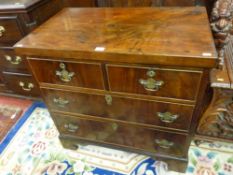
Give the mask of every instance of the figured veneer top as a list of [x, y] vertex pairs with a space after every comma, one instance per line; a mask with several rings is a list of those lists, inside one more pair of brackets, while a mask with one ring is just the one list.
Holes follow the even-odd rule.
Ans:
[[26, 9], [26, 8], [31, 6], [40, 1], [44, 1], [42, 0], [1, 0], [0, 3], [0, 9]]
[[134, 63], [144, 63], [200, 67], [213, 67], [216, 65], [217, 57], [205, 7], [177, 7], [175, 8], [65, 8], [15, 45], [16, 51], [20, 54], [24, 54], [28, 56], [46, 56], [68, 58], [74, 58], [92, 60], [114, 61]]

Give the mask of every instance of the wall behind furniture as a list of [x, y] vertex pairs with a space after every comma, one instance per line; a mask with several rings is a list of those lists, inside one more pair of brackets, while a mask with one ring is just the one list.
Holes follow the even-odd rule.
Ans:
[[186, 6], [203, 5], [205, 0], [63, 0], [65, 5], [66, 6], [70, 6], [75, 7], [73, 6], [80, 7], [123, 7], [142, 6]]

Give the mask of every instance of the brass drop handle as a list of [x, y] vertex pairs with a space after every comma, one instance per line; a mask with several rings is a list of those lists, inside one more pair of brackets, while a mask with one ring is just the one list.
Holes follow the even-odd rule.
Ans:
[[74, 72], [70, 72], [66, 70], [66, 65], [64, 63], [60, 63], [59, 66], [61, 69], [60, 71], [56, 71], [56, 75], [60, 78], [61, 81], [65, 82], [69, 82], [73, 79], [71, 78], [76, 74]]
[[[21, 81], [19, 83], [20, 88], [21, 86], [23, 90], [26, 91], [30, 91], [34, 88], [34, 84], [33, 83], [29, 83], [26, 85], [27, 84]], [[26, 86], [26, 87], [25, 88], [25, 86]]]
[[5, 55], [6, 60], [10, 62], [11, 64], [16, 65], [20, 64], [22, 62], [22, 58], [20, 56], [16, 56], [14, 60], [11, 56], [7, 55]]
[[171, 112], [167, 112], [161, 113], [163, 112], [157, 112], [157, 116], [159, 117], [162, 122], [167, 123], [172, 123], [178, 119], [179, 117], [179, 115], [170, 113]]
[[65, 129], [66, 127], [67, 131], [75, 133], [79, 128], [79, 126], [71, 123], [67, 123], [69, 124], [65, 124], [64, 127]]
[[154, 77], [156, 76], [156, 72], [153, 70], [148, 70], [147, 73], [148, 78], [147, 80], [141, 79], [139, 79], [139, 83], [144, 86], [145, 89], [149, 91], [158, 91], [160, 87], [164, 85], [164, 82], [159, 80], [155, 80]]
[[105, 98], [107, 105], [111, 106], [112, 104], [112, 96], [110, 95], [105, 95]]
[[170, 149], [173, 145], [174, 147], [174, 143], [169, 141], [165, 139], [155, 139], [155, 143], [161, 148], [166, 149]]
[[2, 26], [0, 26], [0, 37], [2, 37], [4, 32], [6, 31], [4, 27]]
[[62, 107], [67, 106], [65, 105], [69, 104], [69, 101], [60, 97], [58, 98], [54, 98], [53, 101], [54, 103]]

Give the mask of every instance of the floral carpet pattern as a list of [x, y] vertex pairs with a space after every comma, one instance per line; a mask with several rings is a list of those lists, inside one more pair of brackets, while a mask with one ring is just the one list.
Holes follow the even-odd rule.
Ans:
[[[166, 171], [166, 164], [154, 160], [146, 156], [106, 148], [89, 145], [87, 146], [80, 146], [78, 150], [76, 151], [64, 149], [59, 142], [57, 130], [46, 108], [44, 108], [43, 104], [38, 104], [27, 118], [22, 126], [18, 128], [18, 132], [12, 138], [10, 142], [3, 150], [0, 156], [0, 174], [3, 175], [157, 175], [176, 175], [181, 173], [169, 172]], [[189, 152], [189, 164], [186, 175], [233, 175], [233, 144], [221, 143], [202, 143], [199, 147], [192, 145]]]

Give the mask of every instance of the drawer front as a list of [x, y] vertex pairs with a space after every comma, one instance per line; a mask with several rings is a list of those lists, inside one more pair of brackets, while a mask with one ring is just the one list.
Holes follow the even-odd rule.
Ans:
[[174, 155], [182, 157], [186, 155], [189, 143], [187, 136], [188, 135], [184, 135], [153, 130], [131, 125], [115, 123], [116, 122], [108, 122], [89, 120], [83, 119], [76, 117], [67, 116], [56, 114], [52, 114], [58, 129], [61, 134], [71, 135], [76, 137], [80, 137], [89, 140], [115, 144], [130, 147], [147, 151], [165, 154]]
[[28, 71], [26, 60], [24, 57], [16, 55], [13, 50], [14, 49], [8, 48], [10, 49], [0, 49], [0, 64], [1, 68], [3, 71], [16, 72], [23, 73], [27, 73]]
[[42, 89], [43, 96], [45, 97], [46, 102], [50, 109], [61, 111], [71, 112], [81, 114], [95, 116], [105, 118], [109, 118], [123, 121], [127, 121], [135, 123], [145, 124], [153, 126], [158, 126], [173, 129], [188, 130], [191, 122], [192, 117], [193, 107], [192, 106], [176, 104], [162, 102], [150, 101], [143, 100], [116, 96], [106, 95], [98, 95], [82, 93], [75, 92], [77, 93], [61, 90], [56, 90]]
[[39, 82], [57, 84], [81, 87], [99, 89], [104, 89], [104, 84], [102, 71], [101, 66], [100, 64], [84, 63], [75, 63], [65, 62], [38, 60], [33, 60], [29, 59], [29, 62], [36, 77]]
[[32, 77], [31, 75], [25, 74], [18, 74], [7, 72], [3, 72], [4, 80], [8, 89], [12, 90], [15, 93], [22, 95], [36, 97], [40, 95], [40, 92], [38, 87], [35, 81]]
[[20, 26], [20, 22], [17, 16], [0, 16], [0, 45], [3, 46], [11, 46], [22, 38], [23, 34]]
[[200, 81], [202, 76], [202, 72], [200, 71], [177, 70], [173, 69], [160, 69], [145, 67], [122, 67], [114, 65], [107, 65], [107, 70], [110, 90], [120, 92], [132, 93], [149, 95], [173, 98], [191, 100], [195, 100], [198, 92]]

